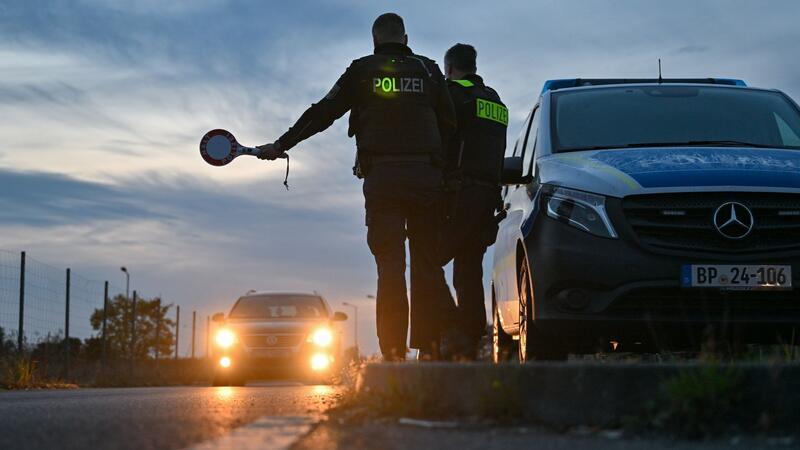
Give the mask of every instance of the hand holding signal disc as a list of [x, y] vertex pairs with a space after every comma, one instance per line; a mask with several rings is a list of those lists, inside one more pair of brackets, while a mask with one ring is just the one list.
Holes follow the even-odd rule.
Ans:
[[[223, 166], [229, 163], [238, 156], [245, 155], [259, 156], [262, 152], [262, 148], [246, 147], [241, 145], [229, 131], [222, 129], [214, 129], [205, 134], [201, 140], [200, 145], [200, 153], [202, 157], [208, 164], [216, 166]], [[261, 147], [271, 149], [264, 157], [266, 159], [286, 158], [287, 155], [275, 148], [274, 144], [268, 144]]]

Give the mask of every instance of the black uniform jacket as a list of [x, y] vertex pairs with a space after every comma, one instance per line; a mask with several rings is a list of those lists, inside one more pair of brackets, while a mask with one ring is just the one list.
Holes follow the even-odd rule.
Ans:
[[485, 85], [482, 78], [474, 73], [459, 80], [448, 80], [448, 86], [456, 111], [458, 127], [446, 150], [446, 166], [448, 170], [461, 176], [465, 179], [478, 181], [499, 186], [503, 160], [506, 144], [506, 135], [508, 120], [508, 111], [495, 90]]
[[446, 145], [444, 140], [452, 136], [455, 129], [455, 115], [443, 75], [434, 61], [413, 53], [408, 46], [398, 43], [387, 43], [376, 46], [374, 54], [353, 61], [326, 96], [306, 110], [295, 124], [278, 141], [283, 150], [288, 150], [301, 141], [327, 128], [347, 111], [351, 111], [349, 136], [355, 136], [360, 155], [438, 154], [440, 158]]

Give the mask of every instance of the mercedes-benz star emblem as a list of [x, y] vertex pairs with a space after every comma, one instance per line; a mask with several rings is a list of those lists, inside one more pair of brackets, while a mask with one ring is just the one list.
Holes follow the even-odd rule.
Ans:
[[750, 209], [741, 203], [733, 202], [727, 202], [718, 207], [714, 214], [713, 221], [714, 225], [719, 233], [723, 236], [729, 239], [736, 240], [742, 239], [749, 235], [752, 231], [754, 226], [754, 217]]

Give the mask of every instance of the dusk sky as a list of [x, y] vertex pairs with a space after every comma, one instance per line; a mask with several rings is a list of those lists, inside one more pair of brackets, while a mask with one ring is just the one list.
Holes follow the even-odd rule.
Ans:
[[[779, 89], [800, 100], [800, 2], [766, 1], [502, 1], [494, 2], [368, 1], [280, 2], [246, 1], [0, 0], [0, 250], [22, 251], [58, 267], [70, 266], [84, 277], [124, 284], [120, 264], [131, 268], [133, 287], [204, 315], [226, 310], [246, 290], [320, 291], [337, 310], [343, 300], [360, 305], [362, 348], [375, 352], [374, 301], [364, 297], [375, 292], [376, 270], [366, 243], [361, 182], [351, 175], [355, 143], [346, 136], [346, 119], [291, 150], [290, 192], [281, 185], [286, 164], [243, 157], [222, 168], [205, 165], [198, 152], [199, 137], [212, 128], [228, 128], [246, 146], [274, 141], [313, 102], [324, 96], [351, 60], [372, 52], [371, 23], [378, 14], [393, 10], [404, 17], [412, 49], [439, 61], [455, 42], [472, 43], [478, 50], [478, 72], [498, 91], [511, 110], [510, 143], [546, 79], [580, 77], [657, 77], [657, 59], [662, 57], [664, 77], [729, 77], [745, 79], [750, 85]], [[492, 252], [485, 259], [487, 287]]]

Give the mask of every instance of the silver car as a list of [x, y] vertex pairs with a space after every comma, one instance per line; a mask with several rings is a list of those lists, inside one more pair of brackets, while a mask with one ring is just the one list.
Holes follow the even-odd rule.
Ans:
[[341, 348], [341, 332], [335, 328], [333, 322], [347, 321], [347, 316], [340, 312], [333, 312], [327, 302], [320, 295], [303, 293], [273, 293], [253, 292], [239, 297], [226, 318], [221, 312], [214, 315], [213, 320], [221, 325], [215, 334], [215, 351], [216, 367], [213, 385], [242, 385], [249, 379], [281, 371], [316, 381], [328, 381], [340, 362]]

